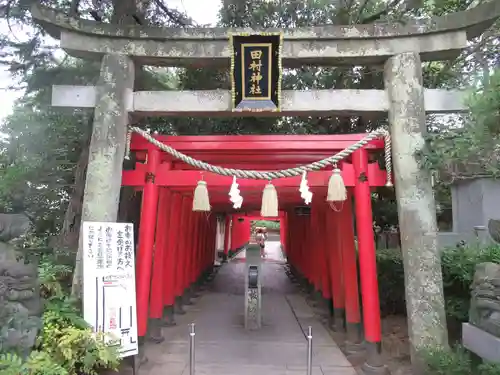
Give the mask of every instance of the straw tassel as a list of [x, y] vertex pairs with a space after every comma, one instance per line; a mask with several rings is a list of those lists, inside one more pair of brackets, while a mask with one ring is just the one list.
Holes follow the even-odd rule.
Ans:
[[265, 187], [262, 198], [261, 215], [263, 217], [278, 217], [278, 199], [277, 192], [273, 184], [270, 181]]
[[332, 174], [329, 180], [327, 198], [327, 202], [334, 202], [345, 201], [347, 198], [347, 193], [346, 189], [341, 173], [340, 169], [335, 166]]
[[192, 211], [202, 211], [206, 212], [210, 211], [210, 207], [208, 191], [206, 182], [202, 180], [198, 181], [198, 182], [194, 192], [193, 205]]

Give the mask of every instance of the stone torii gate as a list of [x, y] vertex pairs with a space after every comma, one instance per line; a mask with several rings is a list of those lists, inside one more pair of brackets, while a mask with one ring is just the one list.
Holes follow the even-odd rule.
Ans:
[[[267, 31], [281, 31], [284, 37], [282, 66], [292, 68], [307, 65], [335, 66], [344, 65], [384, 65], [385, 90], [315, 90], [282, 92], [282, 112], [261, 113], [262, 116], [309, 116], [345, 114], [363, 115], [388, 112], [392, 142], [395, 183], [404, 262], [409, 331], [413, 362], [417, 350], [428, 344], [446, 344], [447, 340], [440, 261], [437, 246], [437, 230], [434, 200], [429, 175], [419, 168], [415, 153], [424, 146], [425, 113], [451, 113], [464, 111], [461, 92], [423, 89], [421, 61], [448, 60], [456, 58], [467, 45], [467, 41], [478, 36], [500, 16], [500, 1], [493, 1], [469, 10], [425, 21], [413, 22], [406, 25], [385, 24], [328, 26]], [[101, 61], [101, 75], [97, 86], [54, 86], [52, 105], [62, 107], [82, 107], [95, 108], [94, 122], [83, 206], [82, 221], [117, 221], [123, 162], [126, 146], [127, 128], [130, 116], [255, 116], [255, 113], [233, 113], [230, 108], [231, 94], [227, 91], [145, 91], [133, 92], [134, 64], [170, 66], [229, 67], [230, 55], [228, 43], [230, 32], [258, 32], [250, 29], [234, 30], [215, 28], [191, 29], [112, 25], [71, 18], [54, 10], [34, 5], [32, 15], [54, 37], [60, 40], [61, 47], [71, 56]]]

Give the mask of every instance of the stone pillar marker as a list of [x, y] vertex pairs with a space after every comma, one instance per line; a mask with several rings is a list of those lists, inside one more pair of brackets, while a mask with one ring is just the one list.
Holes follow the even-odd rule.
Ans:
[[245, 269], [246, 269], [245, 276], [245, 301], [244, 324], [245, 329], [252, 330], [260, 329], [262, 326], [261, 308], [262, 308], [261, 282], [262, 268], [262, 260], [259, 247], [255, 245], [249, 245], [245, 251], [246, 253], [245, 262], [246, 260]]
[[[122, 175], [122, 167], [125, 154], [127, 128], [129, 121], [129, 111], [133, 110], [132, 98], [134, 79], [134, 65], [131, 59], [125, 55], [113, 55], [109, 54], [102, 57], [100, 76], [97, 87], [93, 129], [91, 137], [82, 211], [82, 222], [87, 221], [113, 222], [117, 221]], [[80, 235], [80, 244], [76, 261], [75, 282], [72, 289], [77, 295], [81, 295], [83, 285], [76, 285], [82, 282], [82, 263], [83, 239]]]
[[392, 139], [394, 174], [404, 267], [408, 325], [412, 362], [416, 374], [422, 374], [418, 351], [428, 345], [448, 346], [440, 256], [437, 244], [437, 224], [434, 197], [429, 173], [420, 167], [415, 154], [425, 146], [423, 135], [426, 125], [420, 54], [410, 52], [393, 56], [385, 63], [385, 86], [389, 100], [389, 120]]

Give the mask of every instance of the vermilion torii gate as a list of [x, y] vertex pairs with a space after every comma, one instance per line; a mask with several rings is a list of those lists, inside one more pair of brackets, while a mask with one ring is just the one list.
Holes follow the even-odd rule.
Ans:
[[[350, 349], [355, 350], [362, 340], [359, 300], [357, 263], [354, 242], [353, 215], [355, 211], [363, 311], [364, 338], [372, 349], [368, 361], [373, 366], [382, 366], [379, 359], [381, 332], [371, 200], [371, 187], [386, 186], [386, 171], [382, 169], [374, 156], [384, 150], [384, 140], [374, 139], [339, 164], [350, 197], [354, 197], [354, 208], [350, 199], [333, 207], [325, 203], [331, 170], [308, 172], [309, 185], [314, 194], [310, 216], [298, 216], [293, 209], [303, 204], [298, 190], [300, 176], [276, 180], [274, 184], [277, 188], [284, 232], [283, 243], [291, 267], [306, 279], [323, 298], [333, 301], [333, 323], [338, 328], [342, 327], [345, 318]], [[149, 319], [162, 320], [166, 310], [166, 323], [171, 325], [174, 311], [182, 312], [182, 304], [189, 301], [189, 292], [201, 275], [213, 266], [217, 225], [216, 216], [192, 211], [193, 190], [202, 175], [208, 186], [213, 213], [234, 213], [227, 195], [233, 178], [200, 171], [162, 151], [138, 134], [133, 134], [130, 150], [136, 154], [135, 169], [123, 171], [122, 185], [134, 187], [143, 191], [137, 260], [137, 286], [138, 332], [141, 337], [147, 332], [149, 302]], [[192, 157], [217, 166], [250, 170], [279, 170], [306, 164], [331, 156], [365, 138], [366, 134], [307, 136], [153, 136], [156, 140]], [[239, 180], [245, 210], [252, 211], [260, 207], [265, 180]]]

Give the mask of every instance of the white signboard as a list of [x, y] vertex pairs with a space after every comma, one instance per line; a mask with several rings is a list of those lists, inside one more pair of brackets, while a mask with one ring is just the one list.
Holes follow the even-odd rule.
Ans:
[[83, 261], [84, 299], [83, 303], [84, 311], [84, 319], [97, 331], [109, 333], [112, 338], [108, 340], [108, 345], [117, 346], [121, 357], [126, 357], [138, 354], [136, 302], [134, 242], [133, 225], [128, 223], [83, 222]]

